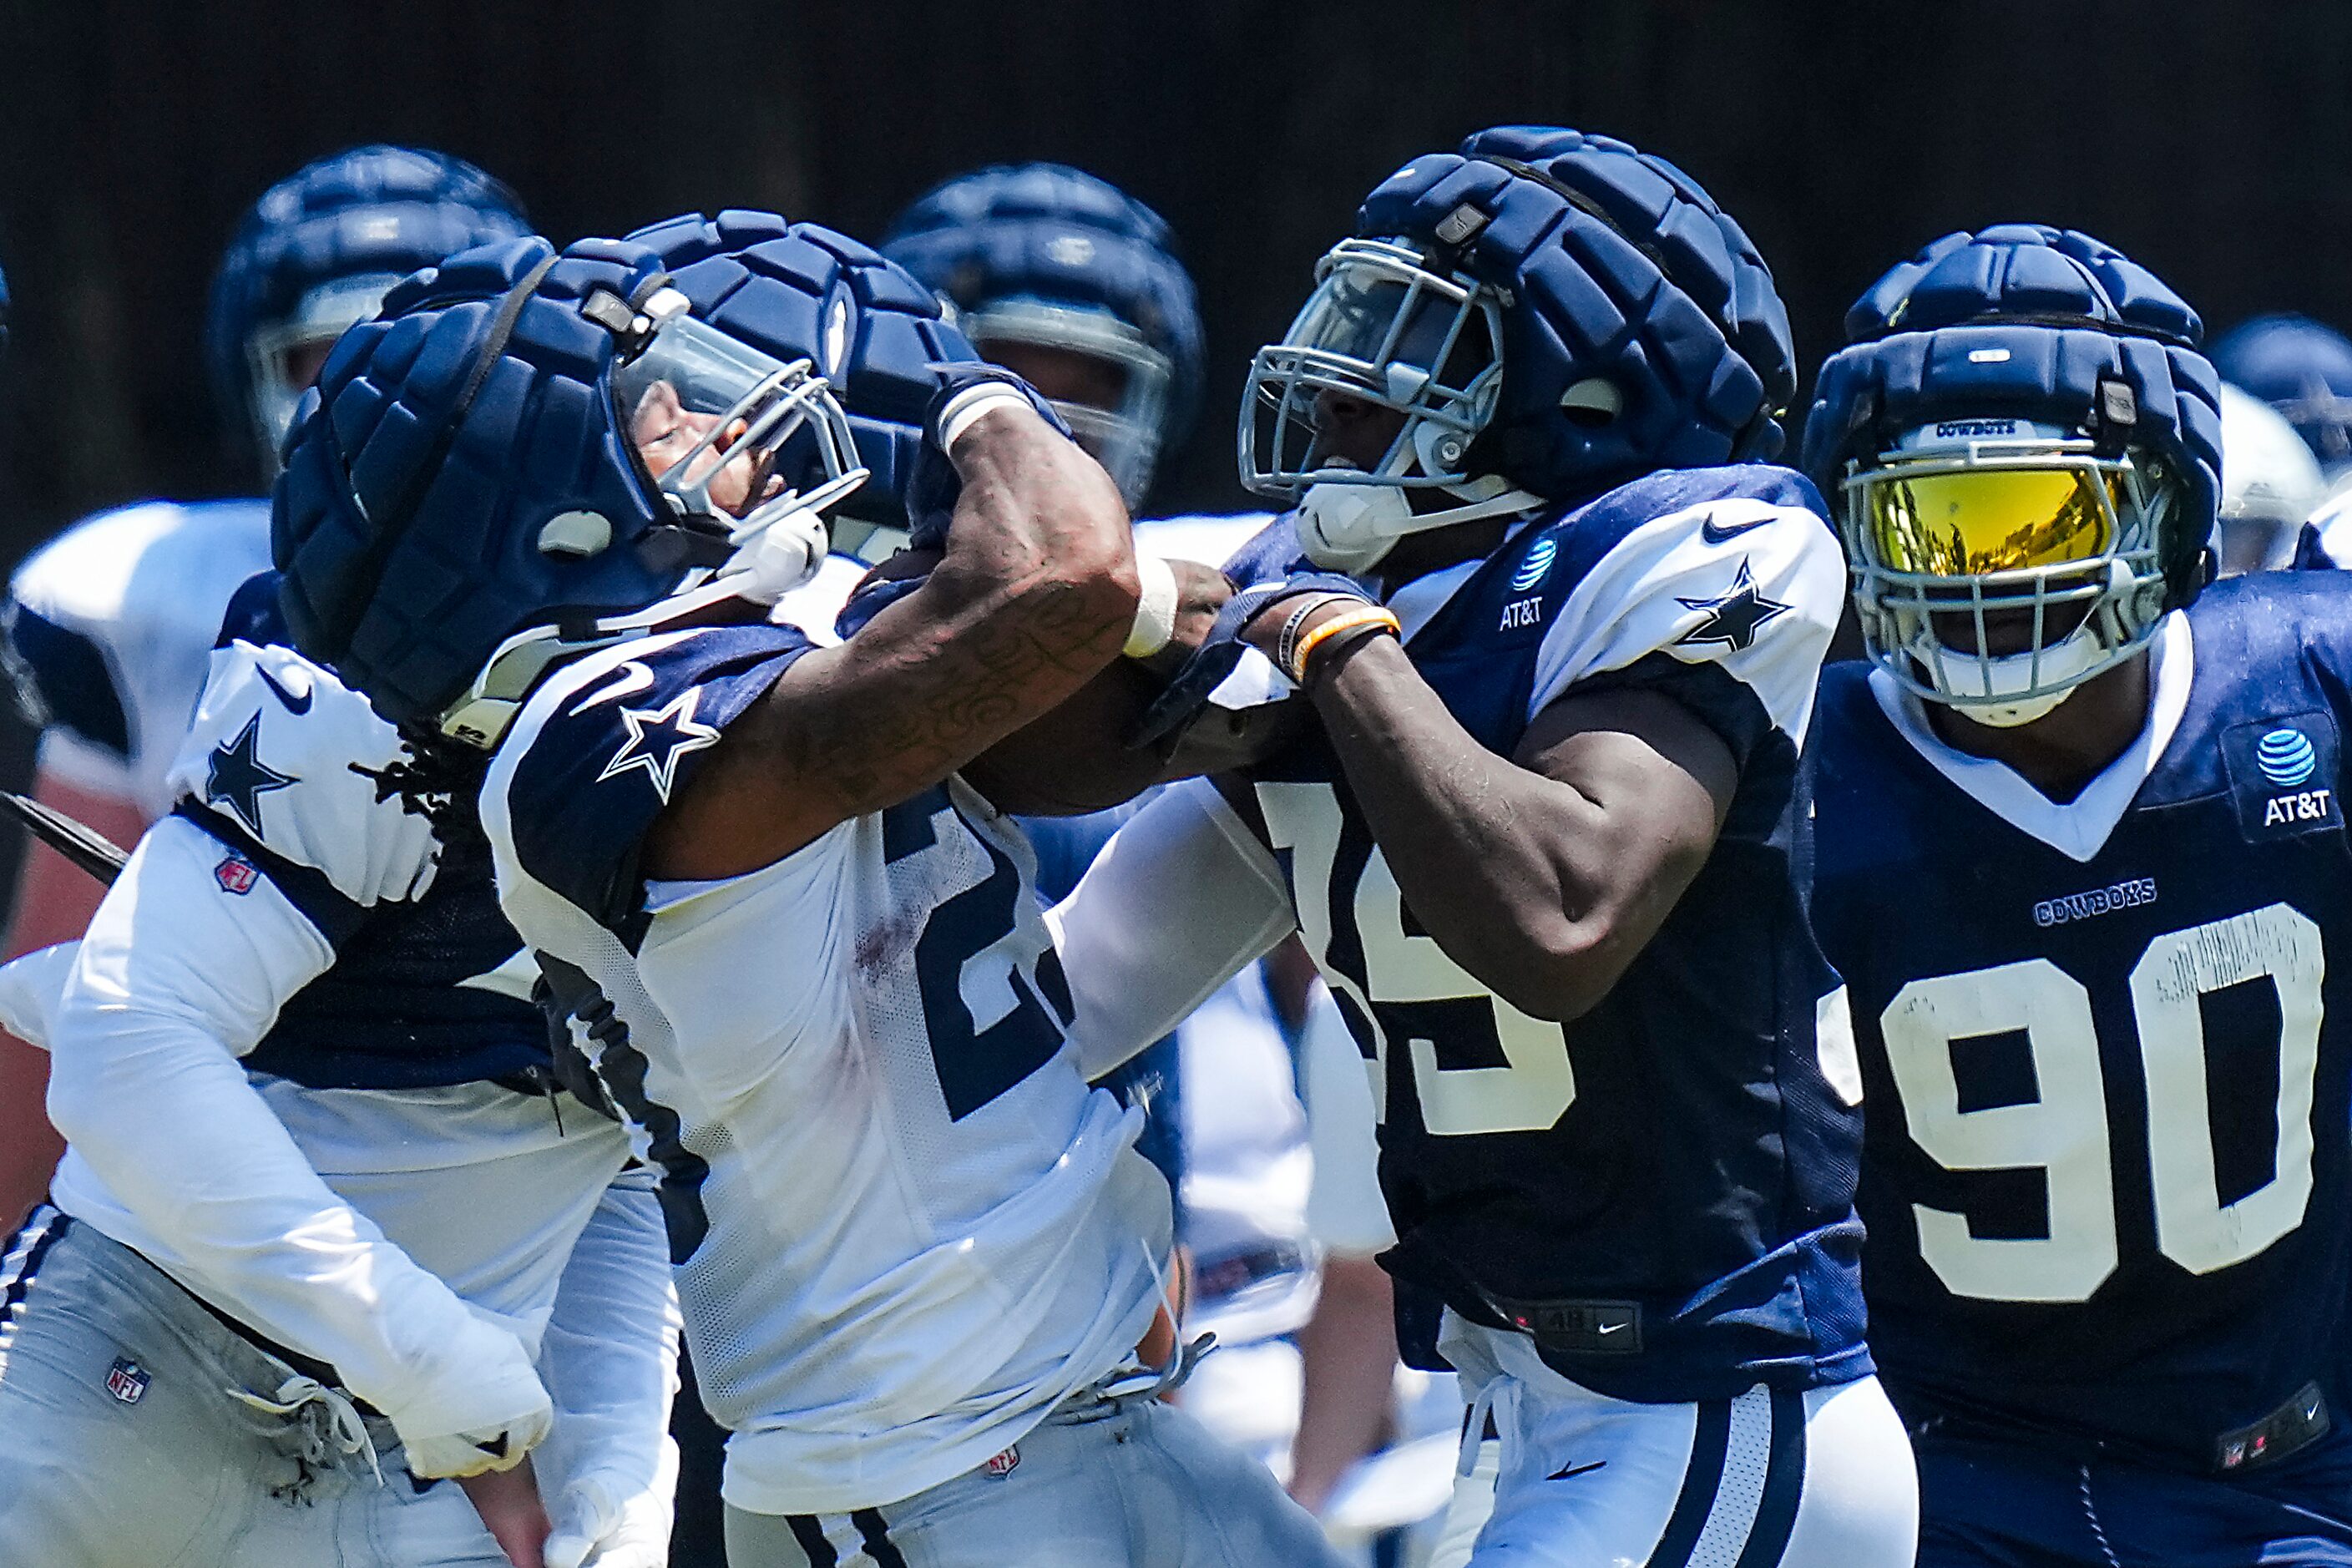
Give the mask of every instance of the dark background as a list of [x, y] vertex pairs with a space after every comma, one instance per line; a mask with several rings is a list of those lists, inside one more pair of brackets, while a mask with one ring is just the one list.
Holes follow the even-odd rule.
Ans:
[[0, 67], [0, 258], [15, 288], [15, 334], [0, 392], [7, 444], [0, 467], [0, 561], [88, 510], [142, 497], [233, 494], [251, 488], [247, 446], [222, 440], [195, 358], [202, 300], [216, 255], [247, 203], [301, 162], [363, 140], [412, 141], [471, 157], [517, 186], [551, 236], [616, 232], [689, 206], [772, 205], [870, 237], [930, 182], [987, 161], [1055, 157], [1125, 184], [1171, 219], [1199, 275], [1209, 327], [1211, 380], [1200, 426], [1170, 464], [1158, 500], [1169, 510], [1235, 506], [1229, 414], [1251, 349], [1280, 332], [1361, 193], [1411, 156], [1488, 123], [1527, 119], [1611, 132], [1683, 163], [1748, 227], [1776, 270], [1809, 363], [1832, 348], [1843, 306], [1885, 265], [1946, 229], [2021, 217], [2084, 226], [2154, 268], [2220, 325], [2276, 305], [2352, 321], [2352, 7], [2327, 0], [2214, 3], [1769, 5], [1748, 0], [1077, 0], [989, 5], [927, 0], [501, 5], [493, 0], [0, 0], [9, 47]]

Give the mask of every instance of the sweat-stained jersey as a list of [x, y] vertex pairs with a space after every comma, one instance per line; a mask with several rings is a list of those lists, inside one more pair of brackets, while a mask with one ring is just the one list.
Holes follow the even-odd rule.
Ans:
[[26, 714], [43, 728], [40, 766], [79, 788], [125, 802], [152, 819], [172, 805], [166, 774], [194, 713], [225, 607], [238, 586], [269, 566], [269, 502], [237, 500], [191, 503], [147, 502], [86, 518], [34, 552], [17, 568], [10, 585], [5, 643], [0, 648]]
[[[1654, 474], [1520, 530], [1492, 555], [1412, 581], [1391, 596], [1413, 665], [1479, 744], [1509, 756], [1537, 713], [1564, 692], [1639, 688], [1670, 696], [1717, 732], [1738, 765], [1738, 783], [1717, 847], [1661, 929], [1596, 1008], [1567, 1026], [1526, 1016], [1475, 981], [1415, 921], [1319, 729], [1249, 775], [1267, 838], [1291, 889], [1301, 930], [1372, 1069], [1382, 1109], [1381, 1180], [1400, 1241], [1386, 1260], [1398, 1276], [1477, 1324], [1533, 1327], [1547, 1361], [1568, 1377], [1612, 1397], [1660, 1403], [1729, 1398], [1760, 1382], [1794, 1391], [1866, 1375], [1853, 1191], [1860, 1131], [1847, 1069], [1816, 1029], [1817, 1005], [1833, 984], [1807, 928], [1809, 780], [1801, 757], [1820, 660], [1842, 605], [1842, 558], [1811, 485], [1788, 470], [1752, 466]], [[1227, 567], [1242, 583], [1278, 577], [1301, 561], [1285, 521]]]
[[730, 1436], [723, 1495], [753, 1513], [829, 1514], [905, 1498], [971, 1469], [1013, 1445], [1066, 1395], [1125, 1362], [1152, 1317], [1170, 1224], [1167, 1185], [1132, 1150], [1139, 1118], [1086, 1084], [1063, 1037], [1070, 1005], [1034, 891], [1034, 858], [1014, 827], [956, 779], [895, 807], [845, 822], [762, 870], [709, 883], [647, 882], [638, 866], [643, 837], [729, 729], [814, 645], [797, 627], [759, 624], [659, 634], [583, 658], [535, 692], [499, 752], [482, 798], [504, 906], [583, 1023], [602, 1078], [640, 1127], [659, 1165], [688, 1333], [705, 1404]]
[[2075, 1453], [2098, 1447], [2192, 1471], [2229, 1474], [2346, 1415], [2347, 1299], [2352, 1286], [2347, 1126], [2352, 1119], [2351, 858], [2340, 792], [2343, 741], [2352, 713], [2352, 578], [2326, 574], [2262, 574], [2221, 582], [2165, 624], [2151, 650], [2151, 715], [2136, 743], [2067, 805], [2053, 804], [2006, 767], [1944, 746], [1916, 703], [1857, 664], [1826, 676], [1820, 715], [1817, 926], [1845, 983], [1870, 1109], [1862, 1194], [1873, 1345], [1889, 1391], [1915, 1422], [1943, 1415]]

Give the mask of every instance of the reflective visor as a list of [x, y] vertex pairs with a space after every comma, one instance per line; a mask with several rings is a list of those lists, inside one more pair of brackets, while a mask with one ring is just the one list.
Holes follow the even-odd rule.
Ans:
[[2113, 549], [2116, 511], [2116, 479], [2084, 465], [2044, 468], [1993, 466], [1933, 470], [1906, 476], [1899, 467], [1868, 475], [1859, 484], [1867, 539], [1882, 567], [1900, 573], [1940, 576], [1975, 576], [2007, 571], [2094, 561]]

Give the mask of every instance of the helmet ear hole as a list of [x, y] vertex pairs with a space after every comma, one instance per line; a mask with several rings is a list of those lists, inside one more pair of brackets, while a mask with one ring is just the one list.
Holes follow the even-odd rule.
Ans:
[[1559, 406], [1570, 424], [1586, 428], [1601, 428], [1613, 422], [1623, 410], [1623, 395], [1615, 384], [1604, 377], [1584, 377], [1571, 384], [1560, 395]]

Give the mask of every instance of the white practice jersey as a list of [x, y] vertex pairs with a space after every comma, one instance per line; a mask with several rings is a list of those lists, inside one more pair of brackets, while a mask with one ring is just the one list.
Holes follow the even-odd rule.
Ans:
[[674, 1319], [650, 1175], [623, 1173], [631, 1152], [623, 1127], [551, 1087], [544, 1019], [529, 999], [519, 940], [497, 910], [486, 846], [446, 843], [376, 776], [410, 758], [396, 734], [358, 695], [285, 647], [234, 639], [224, 647], [169, 781], [173, 810], [146, 834], [94, 918], [44, 1033], [53, 1053], [51, 1109], [69, 1144], [52, 1189], [58, 1207], [145, 1257], [204, 1300], [284, 1346], [334, 1366], [352, 1390], [398, 1419], [467, 1318], [502, 1322], [535, 1354], [546, 1338], [576, 1240], [597, 1226], [596, 1289], [571, 1290], [603, 1355], [636, 1369], [635, 1394], [657, 1401], [630, 1439], [644, 1468], [658, 1448]]
[[100, 513], [71, 526], [21, 563], [11, 583], [5, 654], [23, 707], [43, 729], [40, 768], [79, 788], [125, 802], [152, 819], [170, 808], [166, 779], [207, 678], [208, 661], [230, 600], [239, 584], [270, 567], [269, 504], [265, 499], [188, 503], [152, 501]]
[[1154, 1313], [1170, 1225], [1166, 1183], [1131, 1151], [1139, 1119], [1085, 1083], [1062, 1036], [1068, 1001], [1033, 890], [1033, 857], [1016, 829], [958, 781], [844, 824], [763, 870], [707, 884], [646, 883], [636, 868], [642, 836], [724, 732], [814, 644], [794, 627], [758, 624], [665, 634], [600, 652], [556, 674], [527, 704], [496, 760], [482, 802], [505, 908], [584, 1023], [600, 1074], [642, 1129], [660, 1165], [688, 1334], [706, 1405], [731, 1433], [723, 1493], [733, 1505], [761, 1513], [829, 1513], [899, 1500], [964, 1472], [1010, 1446], [1065, 1396], [1128, 1361]]

